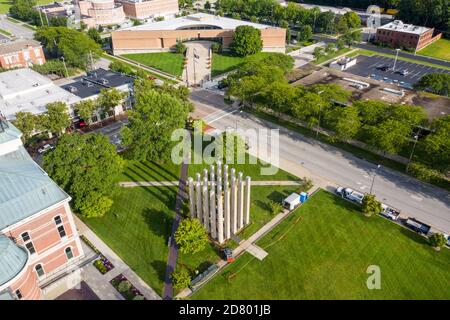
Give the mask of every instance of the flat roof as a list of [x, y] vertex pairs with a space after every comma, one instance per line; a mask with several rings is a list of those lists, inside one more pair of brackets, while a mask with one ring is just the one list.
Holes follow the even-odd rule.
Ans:
[[76, 81], [60, 86], [65, 90], [83, 99], [91, 97], [99, 94], [102, 89], [109, 88], [117, 88], [131, 84], [134, 82], [135, 78], [128, 75], [123, 74], [109, 70], [100, 68], [89, 72], [86, 76], [78, 77], [74, 79]]
[[214, 26], [220, 29], [229, 30], [233, 30], [240, 26], [247, 25], [259, 29], [278, 28], [267, 25], [234, 19], [203, 13], [197, 13], [191, 15], [162, 21], [149, 23], [137, 26], [121, 29], [118, 31], [139, 31], [162, 30], [176, 30], [188, 27]]
[[417, 26], [410, 24], [406, 24], [399, 20], [395, 20], [395, 21], [389, 23], [378, 28], [379, 29], [381, 30], [385, 30], [394, 31], [407, 33], [420, 35], [431, 29], [421, 26]]
[[0, 73], [0, 110], [8, 120], [15, 119], [15, 113], [20, 111], [29, 112], [34, 114], [38, 114], [46, 112], [46, 105], [53, 102], [64, 102], [69, 105], [79, 102], [80, 98], [55, 85], [51, 80], [40, 74], [30, 69], [24, 68]]

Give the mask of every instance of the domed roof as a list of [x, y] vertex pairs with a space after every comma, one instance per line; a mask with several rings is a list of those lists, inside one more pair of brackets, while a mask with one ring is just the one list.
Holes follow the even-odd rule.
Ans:
[[0, 286], [6, 283], [15, 277], [25, 266], [28, 259], [28, 255], [25, 249], [18, 246], [12, 241], [8, 238], [0, 234]]

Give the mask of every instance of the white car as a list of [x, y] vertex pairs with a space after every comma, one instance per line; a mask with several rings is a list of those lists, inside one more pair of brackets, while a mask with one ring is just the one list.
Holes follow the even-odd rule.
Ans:
[[38, 153], [41, 154], [45, 153], [46, 152], [49, 150], [55, 149], [54, 148], [54, 146], [49, 144], [45, 144], [45, 145], [38, 149]]

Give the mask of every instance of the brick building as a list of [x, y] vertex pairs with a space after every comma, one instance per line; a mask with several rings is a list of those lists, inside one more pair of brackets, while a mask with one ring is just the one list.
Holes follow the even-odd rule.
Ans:
[[178, 0], [118, 0], [116, 1], [122, 4], [126, 16], [137, 19], [144, 19], [152, 17], [167, 17], [176, 15], [179, 11]]
[[32, 159], [23, 146], [21, 140], [21, 132], [6, 120], [0, 117], [0, 300], [25, 299], [43, 299], [43, 289], [59, 280], [70, 270], [78, 269], [84, 257], [84, 254], [69, 205], [70, 197], [53, 182], [48, 176]]
[[40, 43], [33, 40], [28, 40], [23, 39], [11, 42], [4, 43], [0, 47], [0, 67], [5, 69], [18, 68], [23, 68], [31, 66], [36, 64], [41, 65], [45, 63], [45, 57]]
[[397, 20], [382, 26], [377, 29], [376, 37], [376, 41], [381, 44], [389, 45], [393, 48], [400, 48], [411, 49], [418, 51], [435, 41], [441, 38], [442, 34], [439, 34], [433, 37], [434, 32], [434, 28], [430, 28], [419, 26], [415, 26], [410, 24], [406, 24], [399, 20]]

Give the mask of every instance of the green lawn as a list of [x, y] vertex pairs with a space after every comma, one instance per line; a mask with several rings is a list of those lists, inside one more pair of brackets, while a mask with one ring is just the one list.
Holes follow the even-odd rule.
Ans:
[[160, 52], [156, 53], [152, 53], [130, 54], [124, 54], [123, 57], [127, 58], [142, 64], [168, 73], [177, 77], [179, 77], [182, 75], [184, 63], [184, 55], [170, 52]]
[[335, 51], [335, 52], [328, 54], [325, 55], [319, 58], [314, 61], [315, 64], [320, 64], [326, 61], [330, 60], [346, 53], [354, 49], [352, 48], [343, 48], [343, 49]]
[[118, 181], [178, 181], [180, 172], [180, 165], [173, 164], [172, 162], [162, 163], [144, 161], [126, 160], [124, 170], [120, 177], [119, 176]]
[[212, 72], [211, 70], [212, 77], [214, 77], [227, 72], [231, 71], [235, 69], [244, 63], [246, 57], [241, 57], [235, 56], [230, 53], [225, 52], [223, 53], [214, 53], [212, 60]]
[[[1, 0], [3, 1], [0, 1], [0, 14], [4, 14], [8, 12], [9, 9], [12, 4], [12, 1], [5, 0]], [[52, 3], [55, 1], [53, 0], [37, 0], [35, 4], [40, 5]]]
[[[270, 254], [261, 262], [247, 253], [227, 267], [194, 295], [193, 299], [449, 299], [450, 259], [450, 251], [446, 249], [437, 252], [431, 248], [424, 238], [415, 234], [380, 217], [368, 218], [361, 214], [357, 207], [325, 191], [320, 191], [270, 233], [257, 243]], [[367, 268], [372, 265], [379, 266], [381, 271], [381, 290], [369, 290], [366, 285], [368, 277]]]
[[114, 202], [112, 209], [104, 216], [100, 218], [84, 219], [88, 226], [147, 283], [158, 293], [162, 294], [163, 284], [168, 253], [168, 239], [170, 235], [174, 214], [175, 201], [177, 188], [173, 187], [154, 187], [148, 188], [141, 187], [137, 188], [121, 188], [113, 198]]
[[450, 61], [450, 40], [446, 39], [441, 39], [419, 51], [418, 54], [432, 57], [444, 60]]

